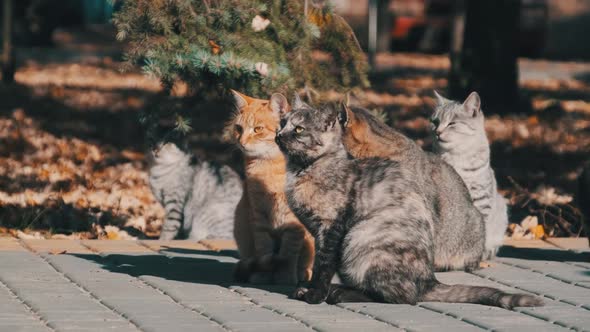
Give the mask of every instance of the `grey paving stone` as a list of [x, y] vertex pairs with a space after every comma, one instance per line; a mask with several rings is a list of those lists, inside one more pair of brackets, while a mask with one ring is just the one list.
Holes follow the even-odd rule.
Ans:
[[367, 331], [380, 330], [386, 330], [391, 331], [400, 330], [386, 323], [375, 320], [365, 315], [353, 312], [337, 306], [325, 304], [315, 305], [309, 305], [301, 301], [289, 299], [284, 294], [274, 293], [263, 290], [250, 287], [243, 287], [235, 286], [234, 289], [251, 298], [261, 305], [265, 307], [290, 316], [302, 322], [319, 330], [332, 331], [338, 331], [339, 329], [360, 328]]
[[[516, 308], [515, 311], [526, 313], [539, 318], [540, 319], [552, 322], [558, 320], [562, 325], [574, 327], [579, 327], [581, 322], [578, 320], [582, 317], [589, 317], [590, 311], [586, 309], [562, 302], [552, 300], [548, 298], [543, 298], [546, 306], [533, 308]], [[510, 293], [523, 293], [523, 291], [503, 285], [502, 285], [490, 280], [484, 279], [472, 274], [464, 274], [460, 282], [465, 284], [486, 286], [498, 288]], [[447, 273], [437, 274], [440, 280], [461, 272], [445, 272]], [[446, 281], [450, 284], [453, 278], [447, 278]], [[568, 313], [562, 315], [563, 312]], [[440, 277], [442, 274], [443, 278]]]
[[226, 326], [233, 330], [245, 324], [253, 325], [266, 323], [278, 327], [291, 327], [295, 324], [307, 328], [304, 324], [295, 320], [263, 307], [259, 306], [240, 294], [218, 285], [191, 283], [186, 282], [180, 283], [153, 277], [144, 277], [143, 279], [169, 294], [174, 298], [183, 303], [202, 312], [216, 321], [221, 322]]
[[274, 331], [287, 332], [308, 332], [313, 330], [309, 327], [307, 327], [297, 323], [284, 323], [276, 324], [244, 323], [237, 325], [228, 325], [233, 331], [248, 332]]
[[137, 328], [128, 322], [122, 321], [112, 322], [114, 321], [107, 321], [83, 320], [78, 321], [54, 321], [48, 322], [48, 325], [58, 331], [79, 331], [83, 330], [92, 331], [103, 331], [107, 330], [114, 331], [118, 331], [122, 330], [127, 331], [137, 331]]
[[428, 310], [417, 306], [388, 304], [380, 303], [349, 303], [338, 305], [346, 308], [368, 314], [380, 320], [388, 322], [401, 328], [408, 329], [415, 331], [438, 331], [442, 326], [451, 331], [480, 331], [482, 329], [462, 321], [443, 314]]
[[540, 274], [527, 270], [509, 266], [498, 266], [498, 267], [474, 271], [473, 274], [493, 279], [511, 286], [534, 293], [544, 295], [552, 299], [563, 300], [578, 305], [586, 305], [590, 304], [590, 289], [569, 284], [550, 278], [548, 278]]
[[472, 304], [442, 303], [436, 303], [422, 303], [421, 306], [438, 311], [450, 314], [462, 320], [487, 329], [505, 328], [512, 329], [518, 329], [524, 327], [534, 327], [543, 331], [563, 331], [564, 328], [550, 323], [543, 320], [532, 317], [516, 312], [496, 307], [485, 306]]
[[[150, 326], [150, 324], [172, 324], [176, 322], [182, 322], [188, 325], [214, 325], [209, 319], [175, 302], [171, 298], [136, 278], [133, 274], [117, 272], [117, 267], [110, 265], [98, 255], [94, 257], [80, 257], [69, 255], [46, 256], [45, 258], [54, 264], [70, 278], [100, 299], [107, 306], [114, 309], [123, 316], [139, 326]], [[86, 277], [98, 268], [102, 269], [105, 280], [88, 278]]]
[[[0, 284], [0, 331], [76, 331], [211, 331], [396, 331], [402, 329], [410, 331], [539, 331], [588, 330], [590, 326], [590, 264], [583, 261], [586, 254], [552, 248], [513, 248], [487, 268], [470, 273], [460, 272], [436, 273], [439, 281], [450, 284], [457, 283], [496, 287], [508, 292], [531, 292], [545, 295], [546, 306], [537, 308], [517, 308], [513, 311], [470, 304], [424, 303], [417, 306], [370, 303], [354, 303], [331, 306], [326, 304], [312, 305], [288, 299], [293, 287], [234, 285], [232, 275], [236, 254], [233, 250], [208, 251], [198, 244], [169, 246], [164, 243], [147, 243], [145, 247], [135, 242], [116, 243], [84, 241], [86, 245], [98, 248], [107, 254], [80, 253], [42, 256], [25, 251], [0, 251], [0, 278], [19, 298], [14, 296]], [[164, 248], [159, 251], [151, 251], [147, 248]]]
[[546, 307], [524, 308], [517, 308], [518, 311], [553, 322], [556, 322], [557, 324], [578, 330], [590, 330], [590, 311], [579, 307], [565, 306], [544, 306]]
[[142, 276], [141, 279], [164, 291], [171, 296], [186, 303], [206, 305], [210, 304], [229, 303], [227, 304], [249, 302], [248, 300], [239, 294], [231, 291], [227, 288], [220, 285], [181, 281], [170, 280], [163, 278], [151, 276]]
[[225, 304], [211, 304], [206, 306], [206, 312], [212, 317], [227, 324], [238, 325], [242, 323], [290, 323], [288, 324], [294, 323], [294, 319], [283, 316], [273, 311], [256, 306], [250, 303], [236, 304]]
[[340, 332], [344, 331], [348, 332], [367, 331], [383, 332], [400, 331], [404, 331], [398, 328], [384, 324], [375, 324], [381, 322], [373, 321], [375, 323], [349, 322], [341, 322], [336, 319], [327, 323], [322, 323], [316, 328], [320, 331], [331, 332]]
[[[112, 321], [120, 320], [120, 316], [98, 302], [77, 286], [68, 282], [61, 274], [39, 257], [26, 252], [10, 255], [0, 255], [3, 261], [12, 264], [14, 260], [21, 260], [16, 269], [0, 269], [0, 279], [19, 297], [28, 305], [37, 312], [42, 319], [48, 322], [48, 326], [63, 317], [62, 313], [79, 308], [97, 313]], [[20, 277], [18, 272], [24, 272]]]
[[0, 326], [0, 331], [5, 332], [43, 332], [52, 331], [51, 329], [45, 326], [26, 325], [18, 324], [3, 325], [5, 324], [1, 325]]
[[141, 330], [147, 332], [196, 332], [215, 332], [226, 331], [219, 327], [211, 325], [197, 325], [181, 323], [175, 324], [164, 324], [142, 325], [140, 326]]
[[239, 260], [233, 256], [236, 255], [232, 252], [218, 252], [204, 251], [200, 253], [180, 253], [168, 251], [164, 252], [166, 256], [170, 257], [174, 260], [190, 259], [196, 262], [200, 260], [205, 262], [208, 261], [215, 261], [225, 263], [235, 263]]
[[554, 278], [566, 282], [575, 284], [579, 283], [590, 282], [590, 271], [582, 267], [561, 262], [547, 261], [539, 261], [522, 259], [508, 258], [497, 258], [496, 261], [516, 266], [521, 268], [528, 269], [534, 272]]

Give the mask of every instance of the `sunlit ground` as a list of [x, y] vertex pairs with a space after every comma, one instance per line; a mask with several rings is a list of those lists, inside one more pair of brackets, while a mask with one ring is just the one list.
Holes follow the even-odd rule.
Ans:
[[[71, 54], [81, 50], [83, 56], [66, 56], [55, 50], [44, 52], [28, 52], [16, 75], [16, 86], [0, 88], [0, 212], [1, 232], [26, 237], [120, 238], [157, 236], [165, 213], [152, 197], [147, 181], [143, 131], [138, 120], [138, 110], [159, 102], [170, 103], [172, 99], [161, 96], [158, 82], [135, 71], [123, 73], [119, 71], [121, 63], [104, 54], [93, 55], [93, 47], [67, 39], [59, 46]], [[514, 237], [577, 236], [581, 233], [580, 215], [576, 208], [576, 180], [590, 149], [590, 64], [524, 60], [520, 61], [522, 95], [530, 99], [532, 107], [528, 112], [506, 116], [488, 115], [486, 127], [492, 146], [492, 159], [501, 191], [511, 200], [511, 222], [519, 223], [528, 216], [534, 216], [541, 227], [535, 227], [534, 218], [527, 218], [524, 229], [513, 226]], [[389, 124], [415, 139], [427, 149], [431, 146], [427, 119], [432, 109], [432, 89], [444, 91], [447, 85], [446, 75], [449, 65], [447, 57], [416, 54], [379, 55], [378, 62], [379, 72], [373, 80], [373, 88], [355, 95], [353, 102], [374, 110]], [[226, 114], [199, 113], [196, 109], [190, 141], [197, 155], [241, 167], [233, 147], [221, 137]], [[57, 52], [54, 59], [46, 52]], [[340, 98], [332, 93], [328, 98]]]

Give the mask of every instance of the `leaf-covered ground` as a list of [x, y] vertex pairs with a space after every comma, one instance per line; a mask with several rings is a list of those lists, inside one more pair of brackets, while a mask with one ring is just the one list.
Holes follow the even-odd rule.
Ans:
[[[94, 44], [76, 43], [61, 35], [65, 41], [57, 49], [26, 53], [16, 75], [17, 85], [0, 87], [0, 224], [0, 232], [23, 237], [72, 237], [99, 238], [156, 237], [164, 215], [148, 188], [143, 131], [138, 120], [139, 110], [149, 106], [182, 102], [182, 97], [168, 98], [161, 96], [158, 82], [137, 72], [119, 72], [120, 64]], [[492, 144], [493, 163], [501, 190], [511, 201], [511, 233], [512, 237], [577, 236], [581, 233], [581, 218], [576, 206], [576, 179], [590, 151], [590, 64], [520, 60], [522, 95], [530, 99], [531, 109], [507, 116], [488, 115], [486, 128]], [[373, 89], [356, 94], [352, 101], [374, 110], [389, 124], [414, 138], [427, 149], [431, 146], [427, 120], [432, 108], [432, 89], [446, 89], [446, 74], [449, 64], [446, 57], [415, 54], [396, 54], [379, 56], [379, 73], [372, 78]], [[228, 115], [212, 109], [194, 111], [190, 144], [198, 156], [230, 164], [238, 169], [241, 165], [232, 146], [222, 138], [222, 127]], [[182, 95], [182, 85], [176, 93]], [[333, 100], [341, 96], [329, 95]]]

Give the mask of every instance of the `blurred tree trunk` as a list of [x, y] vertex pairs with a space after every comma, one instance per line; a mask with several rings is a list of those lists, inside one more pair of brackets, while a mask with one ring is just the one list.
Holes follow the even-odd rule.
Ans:
[[3, 12], [2, 36], [3, 42], [1, 70], [2, 72], [2, 81], [5, 83], [10, 83], [14, 82], [15, 66], [12, 44], [13, 10], [13, 0], [3, 0]]
[[449, 93], [452, 98], [462, 100], [472, 91], [477, 91], [481, 96], [486, 109], [492, 108], [497, 112], [506, 112], [515, 107], [519, 104], [518, 84], [518, 67], [517, 63], [519, 22], [520, 14], [520, 0], [457, 0], [453, 26], [453, 34], [451, 48], [451, 69], [449, 79]]
[[369, 63], [372, 70], [375, 70], [376, 53], [380, 52], [387, 52], [390, 50], [391, 38], [391, 30], [393, 18], [389, 9], [390, 3], [394, 0], [369, 0], [368, 7], [369, 7], [368, 20], [368, 47]]

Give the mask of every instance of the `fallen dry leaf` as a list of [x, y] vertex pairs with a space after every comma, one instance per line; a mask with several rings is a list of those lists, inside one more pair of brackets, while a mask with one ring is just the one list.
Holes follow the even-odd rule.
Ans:
[[16, 234], [17, 238], [26, 240], [35, 239], [44, 239], [40, 232], [26, 233], [22, 231], [18, 230], [17, 230]]
[[536, 239], [542, 239], [545, 237], [545, 233], [544, 228], [542, 225], [538, 225], [531, 229], [531, 233], [533, 234]]
[[538, 226], [538, 218], [539, 217], [530, 215], [526, 217], [521, 221], [520, 226], [526, 231], [531, 231]]

